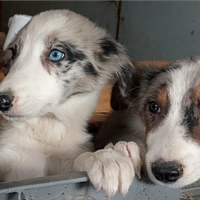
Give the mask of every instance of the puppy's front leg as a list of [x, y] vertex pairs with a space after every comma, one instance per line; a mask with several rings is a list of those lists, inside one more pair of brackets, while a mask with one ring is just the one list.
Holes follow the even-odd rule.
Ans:
[[74, 162], [74, 170], [79, 171], [86, 171], [90, 179], [90, 180], [98, 192], [102, 187], [105, 190], [109, 198], [113, 196], [118, 191], [124, 196], [126, 195], [135, 175], [135, 173], [131, 159], [127, 156], [125, 156], [120, 152], [116, 150], [113, 148], [109, 148], [107, 147], [106, 149], [102, 149], [95, 152], [94, 153], [90, 152], [86, 152], [80, 155]]
[[134, 169], [136, 174], [139, 179], [141, 178], [141, 174], [142, 161], [140, 155], [140, 149], [138, 145], [135, 142], [131, 141], [132, 142], [119, 141], [114, 145], [111, 143], [110, 143], [104, 147], [106, 148], [104, 149], [111, 148], [115, 150], [120, 152], [126, 156], [130, 157], [132, 161]]

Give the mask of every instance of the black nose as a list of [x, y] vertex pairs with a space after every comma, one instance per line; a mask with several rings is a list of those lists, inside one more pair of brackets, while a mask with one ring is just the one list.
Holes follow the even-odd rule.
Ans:
[[0, 110], [3, 111], [7, 111], [11, 108], [13, 104], [12, 105], [13, 99], [13, 97], [9, 95], [5, 94], [1, 94], [0, 97]]
[[183, 166], [179, 163], [176, 161], [165, 162], [164, 160], [160, 159], [156, 161], [152, 164], [152, 172], [157, 180], [166, 183], [171, 183], [175, 182], [180, 178], [183, 173]]

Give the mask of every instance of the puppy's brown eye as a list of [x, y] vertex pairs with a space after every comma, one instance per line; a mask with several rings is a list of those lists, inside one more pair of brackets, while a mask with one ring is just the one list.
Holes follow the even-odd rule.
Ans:
[[160, 108], [157, 102], [153, 101], [149, 102], [149, 111], [153, 113], [160, 113]]

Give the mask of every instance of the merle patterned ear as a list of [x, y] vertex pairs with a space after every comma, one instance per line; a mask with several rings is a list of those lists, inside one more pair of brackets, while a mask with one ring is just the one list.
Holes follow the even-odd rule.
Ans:
[[143, 66], [137, 67], [130, 66], [130, 67], [125, 68], [122, 70], [121, 77], [117, 83], [114, 86], [112, 90], [111, 97], [111, 105], [112, 109], [117, 111], [122, 110], [124, 110], [131, 106], [132, 106], [132, 104], [137, 98], [141, 89], [141, 84], [145, 85], [149, 85], [147, 84], [146, 84], [148, 77], [151, 73], [148, 73], [149, 71], [147, 66]]
[[134, 71], [133, 66], [129, 59], [125, 49], [123, 46], [114, 40], [108, 34], [107, 36], [100, 39], [99, 45], [101, 50], [100, 53], [97, 53], [99, 61], [104, 64], [106, 60], [107, 63], [108, 61], [108, 65], [111, 63], [115, 65], [115, 71], [113, 76], [117, 79], [120, 90], [122, 96], [126, 97], [128, 94], [130, 88], [131, 80], [133, 72]]
[[123, 67], [122, 67], [120, 72], [118, 76], [118, 80], [116, 84], [114, 86], [112, 90], [111, 97], [111, 107], [115, 110], [122, 110], [127, 108], [128, 106], [128, 99], [130, 98], [132, 85], [132, 78], [135, 70], [134, 69], [133, 65], [130, 63]]
[[128, 104], [127, 99], [122, 96], [120, 92], [120, 90], [117, 82], [113, 87], [112, 90], [111, 95], [111, 99], [110, 103], [113, 110], [117, 111], [126, 109], [127, 107], [128, 109]]
[[113, 65], [112, 71], [113, 75], [112, 78], [117, 81], [117, 85], [114, 87], [113, 91], [116, 90], [116, 95], [118, 92], [117, 96], [121, 96], [123, 98], [128, 98], [130, 92], [132, 80], [132, 76], [134, 72], [134, 68], [127, 55], [125, 48], [114, 40], [108, 35], [105, 37], [101, 38], [99, 44], [101, 51], [97, 53], [96, 54], [98, 59], [101, 63], [105, 65], [105, 62], [108, 62], [108, 65]]
[[156, 78], [160, 75], [173, 67], [172, 65], [168, 65], [161, 67], [156, 66], [152, 65], [146, 65], [142, 66], [143, 65], [133, 68], [131, 76], [129, 73], [130, 73], [129, 68], [125, 68], [121, 74], [121, 78], [119, 80], [114, 86], [112, 90], [111, 97], [111, 107], [115, 110], [117, 111], [126, 109], [131, 106], [136, 105], [139, 103], [139, 96], [143, 96], [148, 89], [149, 86], [155, 78]]
[[132, 84], [132, 77], [134, 73], [134, 69], [132, 64], [130, 64], [132, 63], [128, 64], [122, 67], [118, 78], [119, 78], [118, 80], [118, 84], [121, 95], [125, 98], [128, 98], [129, 97]]

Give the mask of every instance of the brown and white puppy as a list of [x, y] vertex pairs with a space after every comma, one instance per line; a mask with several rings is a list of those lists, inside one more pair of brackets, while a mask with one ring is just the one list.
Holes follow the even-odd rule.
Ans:
[[103, 87], [110, 82], [118, 80], [122, 95], [126, 96], [129, 89], [131, 78], [133, 71], [132, 65], [127, 56], [123, 47], [119, 44], [104, 30], [96, 26], [92, 22], [85, 18], [68, 10], [51, 10], [39, 14], [33, 17], [25, 27], [23, 27], [9, 45], [5, 51], [4, 58], [3, 70], [6, 77], [0, 85], [0, 110], [4, 119], [0, 128], [0, 179], [3, 181], [13, 181], [37, 177], [67, 173], [73, 170], [85, 170], [98, 191], [101, 187], [106, 190], [108, 196], [112, 196], [119, 190], [124, 195], [126, 194], [134, 176], [134, 172], [130, 159], [123, 156], [117, 152], [107, 149], [92, 153], [93, 149], [91, 139], [91, 135], [86, 131], [87, 124], [97, 103], [99, 95]]
[[[114, 109], [119, 111], [114, 111], [105, 123], [96, 139], [96, 149], [101, 148], [110, 142], [116, 143], [120, 141], [124, 141], [128, 142], [133, 141], [139, 146], [141, 155], [143, 161], [143, 165], [146, 169], [149, 178], [152, 182], [173, 187], [182, 187], [192, 183], [200, 179], [200, 89], [200, 57], [194, 57], [176, 61], [171, 64], [171, 65], [159, 68], [150, 66], [138, 68], [133, 78], [131, 94], [129, 99], [124, 98], [120, 95], [117, 87], [113, 88], [111, 104]], [[138, 151], [134, 152], [128, 149], [128, 154], [131, 158], [134, 156], [139, 156]], [[127, 146], [128, 143], [123, 143]]]

